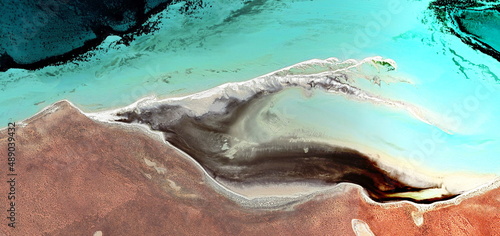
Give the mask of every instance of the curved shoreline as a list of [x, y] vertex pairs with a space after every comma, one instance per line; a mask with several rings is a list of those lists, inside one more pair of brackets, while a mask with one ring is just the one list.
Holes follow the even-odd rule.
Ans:
[[[145, 124], [155, 131], [161, 131], [168, 142], [174, 142], [176, 146], [186, 152], [197, 153], [193, 158], [204, 163], [214, 177], [220, 175], [224, 180], [244, 178], [239, 170], [231, 172], [230, 168], [248, 168], [250, 167], [225, 166], [219, 167], [214, 162], [224, 161], [224, 156], [229, 158], [229, 162], [235, 162], [231, 153], [248, 150], [260, 150], [253, 144], [233, 144], [240, 142], [238, 136], [231, 137], [231, 126], [241, 115], [239, 109], [245, 110], [248, 105], [289, 88], [298, 87], [306, 90], [317, 89], [345, 96], [350, 99], [357, 100], [404, 110], [423, 122], [440, 127], [436, 123], [424, 118], [428, 115], [412, 105], [371, 94], [355, 86], [357, 80], [363, 78], [376, 83], [382, 81], [389, 83], [391, 78], [383, 74], [397, 67], [394, 61], [376, 56], [359, 61], [353, 60], [341, 61], [335, 58], [323, 60], [314, 59], [293, 65], [244, 82], [229, 83], [201, 92], [190, 95], [159, 100], [152, 98], [144, 98], [128, 106], [108, 111], [86, 114], [93, 119], [112, 123], [117, 122]], [[471, 183], [466, 186], [458, 183], [459, 174], [453, 173], [447, 178], [448, 174], [419, 170], [381, 152], [352, 143], [341, 145], [334, 142], [333, 146], [350, 149], [368, 157], [370, 161], [387, 173], [386, 180], [393, 178], [415, 188], [411, 188], [405, 193], [396, 191], [394, 194], [388, 195], [389, 199], [408, 199], [418, 202], [430, 202], [451, 198], [478, 185]], [[205, 130], [213, 128], [210, 140], [213, 144], [202, 144], [206, 147], [196, 150], [187, 151], [187, 147], [197, 147], [197, 143], [189, 143], [194, 137], [201, 138], [205, 134], [196, 134], [198, 126]], [[476, 178], [472, 175], [467, 178], [473, 178], [481, 183], [492, 180], [493, 175], [480, 175]], [[319, 139], [319, 143], [307, 137], [308, 143], [321, 149], [321, 144], [330, 145], [329, 141]], [[204, 159], [197, 155], [217, 156], [214, 160]], [[182, 127], [189, 127], [190, 131], [182, 131]], [[222, 146], [222, 151], [216, 149]]]
[[[157, 235], [159, 231], [171, 234], [208, 235], [263, 235], [267, 233], [313, 235], [323, 235], [335, 232], [341, 235], [348, 235], [359, 232], [361, 226], [377, 235], [391, 235], [394, 231], [412, 235], [457, 235], [465, 229], [475, 235], [494, 234], [498, 231], [500, 206], [498, 196], [499, 188], [487, 191], [499, 185], [499, 181], [451, 200], [427, 204], [418, 204], [406, 201], [387, 203], [373, 202], [361, 187], [351, 184], [342, 184], [306, 195], [290, 197], [284, 194], [247, 200], [221, 188], [213, 185], [208, 176], [186, 156], [172, 148], [152, 132], [136, 125], [114, 124], [92, 120], [68, 102], [60, 102], [50, 107], [45, 114], [41, 114], [17, 130], [17, 140], [21, 146], [17, 172], [22, 174], [20, 181], [23, 193], [16, 203], [20, 212], [32, 212], [22, 215], [22, 224], [17, 225], [16, 232], [26, 235], [41, 233], [53, 235], [82, 234], [91, 235], [97, 232], [114, 235]], [[2, 235], [15, 235], [6, 227], [1, 227]], [[0, 139], [2, 146], [6, 143], [7, 139]], [[7, 203], [6, 197], [2, 202]]]
[[465, 191], [454, 198], [441, 201], [437, 201], [430, 203], [418, 203], [407, 200], [400, 200], [392, 202], [377, 202], [370, 197], [363, 187], [356, 184], [348, 183], [342, 183], [332, 186], [324, 187], [323, 189], [306, 194], [298, 192], [291, 196], [283, 196], [281, 195], [269, 197], [255, 197], [243, 195], [234, 191], [229, 187], [223, 185], [216, 180], [212, 178], [210, 174], [193, 158], [178, 148], [167, 142], [162, 137], [162, 133], [158, 131], [154, 131], [145, 125], [135, 124], [129, 124], [105, 121], [95, 117], [96, 113], [85, 113], [71, 103], [70, 101], [62, 100], [69, 103], [82, 114], [95, 121], [109, 125], [117, 125], [121, 126], [125, 129], [138, 129], [145, 133], [152, 138], [157, 140], [180, 153], [203, 173], [204, 178], [208, 180], [213, 189], [228, 198], [242, 206], [247, 207], [255, 208], [255, 203], [260, 203], [258, 209], [267, 209], [260, 204], [266, 203], [269, 210], [282, 209], [289, 209], [318, 197], [323, 198], [340, 193], [344, 188], [354, 188], [360, 191], [364, 201], [372, 205], [376, 205], [384, 207], [394, 208], [399, 207], [405, 204], [409, 204], [417, 208], [419, 212], [425, 212], [441, 208], [459, 204], [463, 201], [483, 194], [487, 192], [500, 187], [500, 175], [482, 184], [475, 188]]
[[[358, 79], [365, 79], [375, 83], [392, 83], [394, 78], [386, 74], [398, 67], [393, 60], [377, 57], [371, 57], [360, 61], [352, 60], [341, 61], [335, 58], [331, 58], [324, 60], [315, 59], [303, 62], [275, 71], [248, 81], [229, 83], [201, 92], [181, 97], [177, 97], [158, 100], [154, 98], [144, 98], [128, 106], [112, 110], [94, 113], [85, 113], [77, 108], [79, 112], [92, 119], [100, 122], [116, 124], [122, 122], [133, 123], [135, 119], [138, 123], [145, 122], [150, 125], [157, 125], [146, 120], [152, 118], [150, 114], [159, 113], [159, 119], [166, 119], [161, 117], [163, 107], [168, 110], [172, 109], [176, 118], [161, 125], [167, 127], [183, 117], [189, 119], [193, 118], [216, 125], [220, 122], [225, 123], [225, 119], [233, 120], [232, 115], [238, 107], [266, 97], [292, 87], [298, 87], [305, 90], [316, 89], [345, 96], [350, 99], [386, 106], [398, 110], [404, 110], [416, 118], [428, 124], [436, 124], [426, 118], [424, 111], [411, 105], [381, 97], [356, 87]], [[461, 178], [474, 178], [481, 183], [493, 180], [493, 175], [481, 175], [475, 174], [465, 177], [455, 173], [437, 173], [422, 169], [416, 169], [384, 153], [360, 144], [339, 141], [331, 144], [340, 148], [347, 148], [366, 156], [369, 161], [388, 174], [386, 181], [393, 178], [414, 188], [401, 195], [394, 193], [389, 199], [398, 200], [411, 199], [418, 202], [427, 203], [444, 200], [475, 188], [479, 184], [469, 185], [457, 184]], [[245, 201], [252, 200], [252, 196], [245, 197], [234, 191], [237, 187], [225, 186], [212, 177], [213, 173], [209, 173], [202, 164], [179, 148], [167, 142], [163, 137], [163, 142], [176, 149], [197, 165], [221, 192], [229, 192], [238, 199], [244, 197]], [[20, 123], [21, 125], [47, 113], [54, 112], [57, 106], [53, 105], [46, 108], [32, 117]], [[148, 126], [141, 124], [123, 124], [132, 127], [139, 125], [140, 129], [161, 138], [165, 133], [149, 130]], [[308, 138], [311, 145], [318, 145], [322, 143], [330, 146], [330, 141], [320, 139], [316, 140]], [[141, 118], [143, 112], [150, 118]], [[231, 128], [224, 125], [220, 127], [225, 130]]]
[[246, 196], [236, 192], [230, 187], [223, 185], [211, 177], [209, 173], [198, 163], [191, 157], [185, 153], [164, 140], [160, 132], [153, 131], [143, 125], [133, 124], [127, 124], [112, 122], [108, 122], [98, 119], [93, 118], [94, 114], [85, 113], [69, 101], [63, 100], [45, 108], [44, 110], [29, 118], [18, 123], [23, 127], [38, 119], [57, 111], [60, 103], [68, 103], [81, 114], [94, 121], [106, 125], [117, 126], [127, 130], [138, 131], [163, 144], [177, 151], [199, 170], [207, 181], [211, 188], [241, 206], [248, 208], [276, 210], [279, 209], [292, 209], [296, 206], [307, 202], [314, 199], [321, 199], [341, 193], [347, 189], [357, 189], [360, 193], [366, 203], [387, 208], [395, 208], [403, 206], [405, 204], [409, 204], [413, 206], [421, 213], [430, 211], [441, 208], [460, 204], [463, 201], [483, 194], [489, 191], [500, 187], [500, 176], [494, 179], [482, 184], [476, 188], [466, 191], [451, 199], [429, 203], [418, 203], [406, 200], [401, 200], [390, 202], [378, 202], [373, 200], [361, 186], [350, 183], [341, 183], [333, 186], [325, 187], [311, 193], [304, 193], [298, 192], [292, 195], [280, 195], [261, 197]]

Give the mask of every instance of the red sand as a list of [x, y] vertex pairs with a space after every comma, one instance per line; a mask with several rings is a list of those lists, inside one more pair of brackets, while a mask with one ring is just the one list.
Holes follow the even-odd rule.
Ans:
[[[398, 207], [384, 207], [367, 203], [361, 196], [357, 188], [349, 188], [344, 192], [328, 196], [319, 196], [290, 210], [259, 210], [243, 208], [215, 191], [205, 183], [202, 172], [175, 150], [141, 132], [124, 129], [120, 126], [97, 123], [87, 118], [66, 102], [61, 102], [57, 111], [53, 113], [42, 113], [27, 121], [27, 127], [17, 127], [16, 140], [16, 228], [8, 227], [7, 211], [9, 203], [7, 199], [7, 130], [0, 131], [0, 154], [3, 158], [0, 167], [0, 235], [91, 235], [100, 230], [104, 236], [109, 235], [355, 235], [351, 223], [352, 219], [359, 219], [367, 223], [375, 235], [500, 235], [500, 189], [495, 189], [463, 201], [459, 204], [434, 209], [424, 213], [422, 226], [415, 225], [411, 213], [417, 209], [408, 203]], [[144, 157], [167, 170], [163, 175], [145, 163]]]

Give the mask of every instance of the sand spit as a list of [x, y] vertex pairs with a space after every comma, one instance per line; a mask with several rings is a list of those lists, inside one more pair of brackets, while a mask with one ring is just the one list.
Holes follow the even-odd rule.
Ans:
[[267, 95], [280, 92], [285, 89], [297, 87], [307, 90], [316, 89], [345, 96], [350, 99], [388, 107], [406, 112], [415, 118], [423, 122], [434, 126], [448, 133], [454, 132], [456, 127], [449, 127], [440, 115], [421, 107], [388, 98], [363, 89], [360, 82], [366, 80], [374, 84], [389, 83], [414, 83], [394, 73], [397, 67], [396, 62], [390, 59], [384, 59], [378, 56], [358, 60], [351, 59], [343, 61], [336, 58], [329, 58], [324, 60], [316, 59], [309, 60], [245, 81], [228, 83], [200, 92], [181, 97], [174, 97], [159, 100], [155, 97], [147, 97], [139, 100], [128, 106], [108, 111], [91, 114], [95, 119], [108, 120], [113, 118], [115, 114], [136, 109], [145, 109], [157, 106], [161, 104], [169, 104], [173, 106], [181, 106], [190, 110], [193, 116], [200, 116], [210, 112], [219, 113], [224, 112], [226, 107], [224, 101], [230, 99], [241, 101], [247, 101], [263, 94]]
[[[405, 111], [420, 121], [433, 125], [448, 133], [453, 132], [453, 127], [447, 127], [440, 122], [439, 116], [423, 108], [374, 94], [358, 86], [361, 78], [376, 84], [400, 82], [411, 83], [391, 73], [398, 67], [394, 61], [376, 56], [359, 61], [355, 60], [341, 61], [335, 58], [323, 60], [315, 59], [299, 63], [244, 82], [228, 83], [196, 94], [159, 100], [154, 97], [144, 98], [128, 106], [108, 111], [86, 114], [91, 118], [99, 121], [113, 123], [118, 121], [132, 124], [145, 129], [163, 132], [155, 134], [169, 142], [212, 171], [212, 176], [225, 174], [224, 178], [243, 179], [238, 175], [240, 166], [230, 165], [223, 168], [214, 168], [221, 165], [214, 163], [221, 161], [203, 157], [207, 156], [220, 158], [225, 157], [236, 163], [235, 154], [252, 155], [257, 143], [247, 140], [242, 140], [241, 135], [250, 132], [233, 132], [229, 129], [237, 130], [241, 127], [229, 127], [235, 124], [235, 120], [246, 116], [245, 109], [289, 88], [298, 87], [306, 90], [316, 89], [345, 96], [349, 99], [390, 107], [397, 110]], [[393, 194], [384, 196], [385, 199], [412, 199], [418, 202], [446, 199], [476, 188], [481, 185], [492, 181], [497, 175], [485, 175], [438, 173], [421, 168], [415, 171], [415, 167], [397, 160], [396, 158], [358, 143], [326, 140], [317, 140], [312, 137], [307, 137], [306, 142], [302, 143], [305, 155], [316, 156], [310, 152], [308, 145], [331, 145], [353, 149], [366, 156], [379, 167], [389, 174], [382, 178], [394, 179], [411, 188], [407, 191], [396, 190]], [[381, 197], [380, 190], [388, 188], [375, 185], [376, 190], [369, 193]], [[267, 152], [277, 146], [270, 143], [263, 152]], [[339, 178], [335, 178], [329, 182], [338, 182]], [[289, 141], [279, 137], [282, 143]], [[233, 168], [233, 173], [229, 173], [228, 168]], [[211, 167], [206, 164], [212, 163]], [[356, 183], [360, 184], [359, 178]], [[367, 184], [363, 187], [368, 188]]]
[[[218, 182], [228, 181], [252, 184], [256, 182], [294, 182], [298, 180], [310, 179], [333, 183], [349, 182], [358, 184], [367, 189], [371, 197], [380, 201], [409, 199], [416, 202], [425, 203], [452, 198], [457, 195], [475, 188], [494, 179], [495, 175], [435, 173], [424, 168], [416, 168], [391, 156], [360, 144], [351, 142], [347, 143], [337, 140], [333, 141], [299, 132], [281, 135], [277, 132], [266, 134], [266, 130], [273, 129], [273, 124], [245, 118], [264, 111], [266, 104], [272, 100], [272, 96], [289, 87], [297, 86], [306, 89], [310, 86], [340, 93], [353, 99], [366, 98], [366, 93], [341, 80], [351, 80], [357, 73], [345, 71], [366, 64], [360, 63], [354, 66], [336, 65], [343, 69], [323, 68], [322, 61], [314, 61], [301, 65], [310, 67], [315, 65], [327, 71], [316, 73], [318, 68], [314, 67], [314, 76], [308, 77], [312, 72], [300, 67], [300, 76], [296, 77], [297, 69], [289, 68], [247, 82], [226, 84], [207, 91], [185, 97], [162, 100], [144, 99], [124, 108], [97, 113], [87, 114], [91, 118], [104, 122], [122, 122], [128, 125], [141, 125], [159, 133], [169, 143], [186, 153], [203, 166], [210, 176], [217, 178]], [[332, 71], [336, 75], [320, 74]]]
[[[356, 235], [353, 226], [353, 219], [357, 228], [366, 231], [366, 227], [356, 224], [363, 221], [374, 235], [495, 235], [500, 233], [500, 180], [449, 201], [427, 205], [404, 202], [382, 204], [371, 201], [361, 189], [349, 184], [342, 184], [331, 190], [316, 194], [309, 200], [284, 209], [264, 210], [243, 207], [214, 190], [199, 167], [180, 153], [161, 142], [155, 136], [136, 128], [123, 129], [124, 125], [106, 124], [91, 120], [66, 101], [55, 103], [56, 111], [39, 114], [19, 127], [16, 134], [18, 147], [16, 168], [18, 185], [16, 202], [18, 223], [15, 229], [8, 227], [5, 220], [0, 227], [0, 235], [92, 235], [97, 232], [106, 235], [258, 235], [266, 234], [299, 235]], [[0, 130], [0, 146], [6, 146], [6, 130]], [[0, 201], [1, 206], [8, 206], [7, 198], [2, 197]], [[0, 149], [0, 155], [6, 156], [6, 149]], [[156, 168], [165, 168], [159, 173]], [[420, 205], [433, 207], [419, 208]]]

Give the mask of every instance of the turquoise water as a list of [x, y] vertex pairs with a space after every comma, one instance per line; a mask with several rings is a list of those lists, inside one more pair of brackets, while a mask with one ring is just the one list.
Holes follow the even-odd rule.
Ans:
[[497, 39], [500, 38], [500, 27], [498, 27], [500, 24], [500, 13], [495, 11], [476, 11], [467, 13], [462, 21], [467, 30], [472, 34], [476, 36], [494, 48], [500, 51], [500, 44]]
[[[497, 82], [500, 69], [498, 62], [489, 56], [470, 48], [453, 35], [441, 31], [427, 8], [429, 1], [385, 0], [337, 1], [325, 0], [309, 1], [255, 1], [246, 5], [240, 2], [218, 1], [213, 8], [199, 10], [197, 18], [174, 13], [175, 6], [151, 19], [161, 18], [162, 28], [153, 34], [140, 37], [128, 47], [117, 45], [118, 37], [110, 36], [89, 61], [47, 67], [36, 71], [12, 70], [0, 74], [1, 101], [0, 120], [21, 120], [31, 116], [50, 104], [62, 99], [68, 99], [85, 111], [98, 111], [124, 106], [146, 96], [171, 97], [180, 96], [212, 88], [227, 82], [247, 80], [299, 62], [315, 58], [361, 59], [376, 55], [395, 60], [398, 65], [397, 74], [413, 83], [383, 83], [379, 86], [367, 83], [362, 86], [373, 93], [428, 109], [449, 128], [447, 132], [417, 120], [403, 112], [356, 101], [350, 101], [340, 96], [317, 92], [311, 98], [285, 93], [277, 106], [294, 116], [298, 124], [315, 129], [315, 124], [326, 124], [322, 131], [326, 135], [345, 138], [380, 150], [401, 159], [407, 159], [415, 165], [425, 165], [437, 170], [462, 170], [486, 173], [500, 173], [500, 163], [495, 159], [500, 148], [498, 136], [500, 128], [495, 118], [500, 116], [500, 109], [495, 103], [500, 99]], [[495, 40], [484, 36], [488, 42]], [[308, 114], [305, 118], [299, 114]]]

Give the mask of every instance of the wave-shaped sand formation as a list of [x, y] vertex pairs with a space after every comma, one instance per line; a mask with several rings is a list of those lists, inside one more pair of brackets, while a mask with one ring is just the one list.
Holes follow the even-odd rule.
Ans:
[[[346, 182], [358, 184], [364, 187], [372, 198], [378, 201], [386, 201], [405, 199], [417, 202], [430, 202], [452, 198], [463, 191], [470, 190], [471, 186], [452, 187], [440, 177], [427, 176], [414, 170], [408, 171], [403, 163], [398, 163], [376, 153], [341, 145], [323, 137], [315, 137], [303, 132], [294, 133], [278, 131], [276, 135], [260, 135], [274, 128], [259, 121], [247, 121], [252, 114], [259, 113], [267, 106], [272, 97], [290, 88], [317, 89], [345, 96], [352, 99], [390, 107], [406, 111], [420, 120], [433, 124], [426, 116], [425, 110], [412, 105], [382, 97], [356, 87], [356, 80], [363, 78], [376, 82], [394, 79], [385, 73], [394, 70], [396, 66], [394, 61], [375, 57], [359, 61], [352, 60], [342, 61], [333, 58], [325, 60], [310, 60], [245, 82], [225, 84], [204, 92], [180, 98], [172, 98], [159, 101], [152, 99], [145, 99], [125, 108], [102, 113], [90, 114], [93, 118], [108, 122], [138, 123], [149, 126], [152, 130], [161, 132], [165, 140], [194, 158], [214, 178], [220, 182], [238, 186], [303, 182], [335, 184]], [[264, 115], [263, 120], [275, 118]]]
[[[244, 102], [259, 98], [265, 95], [276, 93], [288, 88], [297, 87], [305, 89], [321, 89], [328, 92], [345, 95], [352, 99], [404, 110], [423, 122], [434, 125], [443, 130], [450, 132], [450, 128], [438, 121], [437, 115], [423, 108], [414, 106], [400, 101], [396, 101], [374, 94], [355, 86], [360, 78], [369, 80], [376, 84], [385, 83], [401, 82], [412, 83], [409, 81], [388, 75], [384, 72], [393, 71], [397, 66], [393, 60], [377, 57], [371, 57], [358, 61], [353, 59], [342, 61], [336, 58], [331, 58], [324, 60], [315, 59], [303, 62], [262, 76], [254, 79], [242, 82], [228, 83], [206, 91], [183, 97], [166, 99], [159, 101], [149, 98], [141, 100], [121, 110], [132, 109], [136, 107], [140, 108], [153, 107], [162, 103], [181, 106], [189, 109], [190, 115], [200, 116], [210, 112], [215, 113], [224, 112], [229, 100], [236, 100], [240, 102]], [[106, 115], [105, 111], [98, 116]]]

